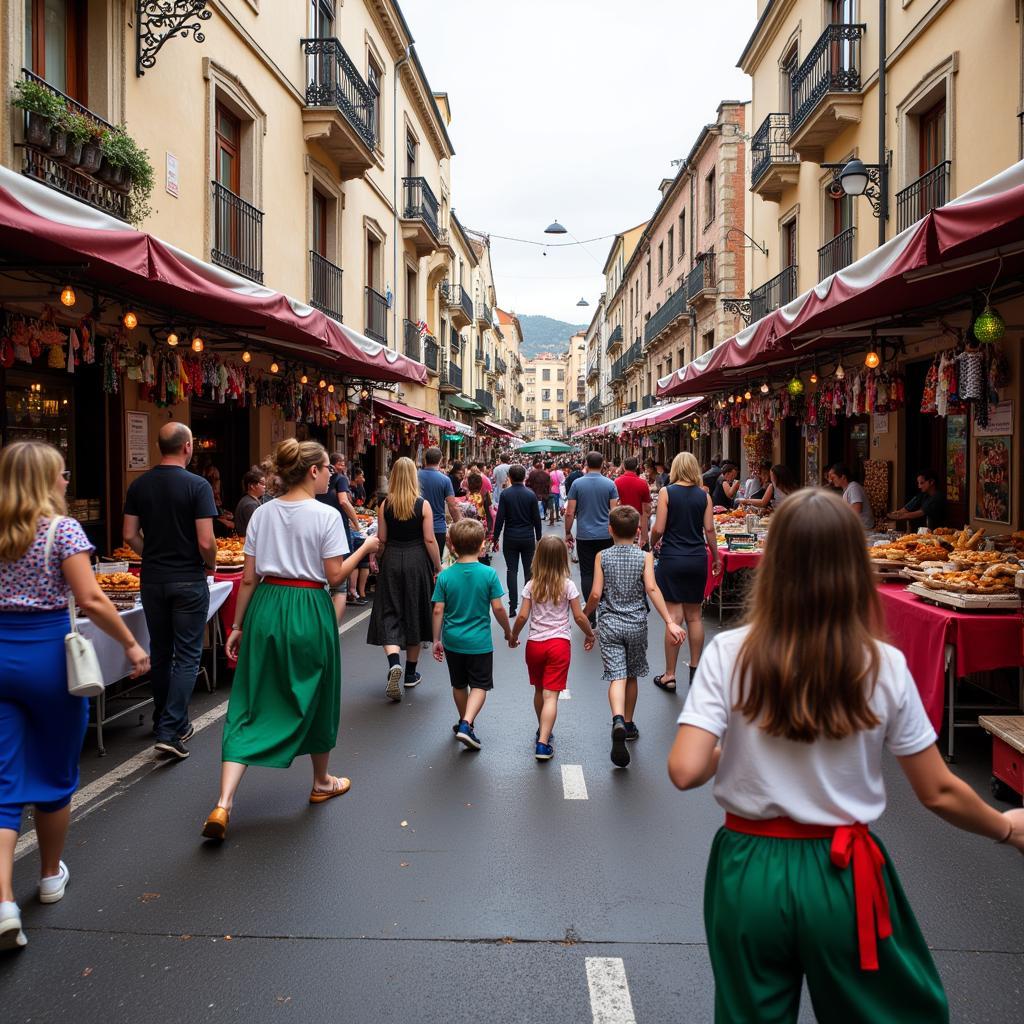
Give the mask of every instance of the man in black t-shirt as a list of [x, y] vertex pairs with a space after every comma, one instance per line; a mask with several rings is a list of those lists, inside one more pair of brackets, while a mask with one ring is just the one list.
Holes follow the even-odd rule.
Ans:
[[217, 549], [212, 522], [218, 513], [210, 483], [185, 469], [193, 455], [192, 431], [185, 424], [170, 422], [162, 426], [157, 437], [162, 462], [132, 482], [127, 491], [124, 509], [124, 540], [141, 558], [141, 599], [150, 636], [151, 682], [154, 704], [154, 731], [157, 751], [183, 759], [190, 755], [185, 743], [194, 732], [187, 715], [199, 668], [210, 601], [207, 571], [215, 571]]
[[932, 530], [946, 525], [946, 497], [940, 489], [935, 472], [930, 470], [922, 470], [917, 475], [918, 494], [914, 495], [902, 509], [890, 513], [889, 518], [901, 521], [923, 520], [925, 525]]

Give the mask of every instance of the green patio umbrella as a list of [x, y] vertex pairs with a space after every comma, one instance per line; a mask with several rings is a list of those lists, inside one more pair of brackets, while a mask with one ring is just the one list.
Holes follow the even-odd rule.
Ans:
[[528, 442], [518, 447], [517, 451], [523, 453], [568, 453], [574, 450], [573, 446], [557, 440], [546, 441], [542, 440]]

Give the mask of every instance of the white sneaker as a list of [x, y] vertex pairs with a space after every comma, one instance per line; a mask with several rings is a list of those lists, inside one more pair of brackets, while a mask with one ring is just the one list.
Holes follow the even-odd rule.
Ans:
[[21, 927], [21, 917], [18, 905], [13, 902], [0, 902], [0, 950], [9, 950], [22, 948], [27, 946], [27, 938]]
[[41, 879], [38, 886], [39, 901], [45, 904], [56, 903], [63, 898], [70, 876], [68, 868], [64, 862], [59, 861], [59, 873], [55, 876]]

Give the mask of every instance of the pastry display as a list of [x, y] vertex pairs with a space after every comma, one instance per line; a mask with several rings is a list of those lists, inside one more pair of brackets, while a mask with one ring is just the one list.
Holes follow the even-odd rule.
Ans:
[[216, 561], [218, 566], [236, 566], [244, 564], [244, 538], [234, 537], [217, 538], [217, 552]]
[[98, 584], [103, 591], [112, 594], [131, 594], [140, 592], [140, 578], [132, 573], [116, 572], [117, 573], [98, 573], [96, 577]]
[[139, 556], [132, 548], [127, 545], [122, 545], [111, 551], [111, 556], [114, 560], [121, 561], [139, 561]]

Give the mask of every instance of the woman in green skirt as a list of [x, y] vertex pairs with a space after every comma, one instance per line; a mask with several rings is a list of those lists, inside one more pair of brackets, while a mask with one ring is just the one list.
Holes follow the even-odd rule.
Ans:
[[325, 449], [319, 443], [289, 439], [277, 446], [273, 471], [281, 480], [286, 492], [254, 512], [247, 527], [244, 550], [245, 564], [232, 627], [226, 646], [228, 655], [238, 658], [223, 735], [220, 798], [204, 824], [203, 836], [220, 841], [225, 837], [234, 796], [248, 765], [288, 768], [296, 756], [310, 754], [314, 780], [308, 802], [317, 804], [349, 791], [351, 781], [328, 774], [329, 753], [336, 744], [340, 710], [340, 650], [336, 616], [327, 587], [339, 585], [377, 546], [376, 538], [368, 539], [358, 553], [349, 555], [342, 519], [335, 509], [314, 499], [326, 491], [332, 471]]
[[789, 1024], [797, 1021], [802, 981], [806, 982], [818, 1021], [944, 1024], [950, 1015], [940, 978], [890, 858], [868, 827], [885, 809], [882, 751], [893, 753], [922, 805], [956, 826], [1024, 851], [1024, 808], [998, 813], [948, 770], [935, 744], [936, 736], [901, 652], [876, 638], [884, 634], [879, 601], [858, 517], [837, 496], [812, 488], [793, 494], [775, 514], [755, 583], [747, 626], [719, 634], [703, 654], [669, 759], [669, 776], [679, 789], [695, 788], [714, 778], [714, 796], [727, 815], [714, 841], [705, 884], [704, 916], [715, 983], [716, 1024]]

